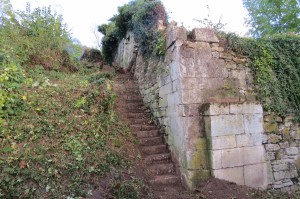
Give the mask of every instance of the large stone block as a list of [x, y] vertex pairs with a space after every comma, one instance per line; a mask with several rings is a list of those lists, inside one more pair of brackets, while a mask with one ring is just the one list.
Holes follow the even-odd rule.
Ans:
[[210, 167], [208, 156], [208, 151], [206, 150], [199, 150], [197, 151], [190, 151], [186, 152], [186, 156], [187, 160], [186, 164], [186, 168], [190, 170], [208, 170]]
[[277, 181], [285, 179], [290, 178], [290, 176], [289, 171], [277, 171], [279, 172], [274, 172], [274, 177], [275, 181]]
[[210, 158], [211, 164], [211, 168], [214, 170], [223, 168], [222, 167], [222, 150], [215, 150], [213, 151], [209, 151]]
[[254, 146], [258, 146], [262, 144], [262, 135], [260, 134], [239, 134], [241, 135], [236, 135], [237, 147], [243, 147]]
[[201, 96], [201, 90], [182, 90], [182, 96], [181, 101], [182, 99], [181, 103], [184, 104], [196, 104], [203, 103], [204, 99], [204, 96]]
[[230, 106], [230, 113], [235, 114], [252, 114], [250, 113], [257, 114], [262, 114], [263, 112], [263, 110], [261, 104], [255, 103], [231, 103]]
[[243, 148], [233, 148], [235, 149], [230, 149], [222, 150], [222, 167], [225, 168], [241, 166], [245, 165], [244, 164], [244, 152]]
[[245, 114], [244, 117], [244, 121], [245, 133], [248, 134], [262, 134], [264, 132], [263, 127], [263, 115], [261, 114]]
[[212, 175], [216, 178], [225, 180], [236, 183], [239, 185], [243, 185], [245, 184], [244, 179], [244, 174], [243, 170], [244, 170], [242, 166], [240, 167], [228, 168], [224, 169], [214, 170], [212, 171]]
[[287, 155], [295, 155], [299, 154], [299, 149], [296, 147], [289, 147], [291, 148], [286, 148], [286, 151]]
[[200, 77], [220, 78], [227, 78], [228, 76], [228, 72], [225, 66], [224, 60], [215, 59], [211, 59], [207, 60], [208, 59], [197, 59], [197, 64], [195, 67], [196, 73], [196, 77]]
[[211, 103], [203, 105], [202, 105], [200, 109], [201, 113], [199, 114], [211, 116], [214, 115], [228, 115], [229, 113], [229, 104], [225, 103]]
[[268, 178], [267, 173], [268, 175], [267, 167], [267, 163], [263, 163], [259, 164], [253, 165], [248, 165], [244, 167], [244, 173], [245, 185], [256, 188], [266, 188], [268, 184]]
[[209, 132], [207, 132], [211, 137], [218, 136], [230, 135], [243, 134], [244, 132], [244, 127], [243, 116], [241, 115], [222, 115], [218, 116], [210, 116], [211, 122], [211, 128]]
[[243, 150], [244, 161], [244, 165], [254, 164], [263, 163], [265, 162], [265, 150], [263, 146], [261, 144], [260, 146], [248, 147], [244, 147]]
[[184, 27], [180, 26], [181, 27], [173, 26], [168, 30], [167, 42], [166, 43], [167, 47], [169, 47], [174, 44], [175, 41], [178, 40], [187, 40], [187, 31]]
[[192, 32], [191, 36], [193, 40], [198, 41], [204, 42], [217, 43], [219, 42], [219, 40], [215, 33], [213, 29], [203, 28], [194, 28], [192, 31]]
[[230, 135], [226, 136], [212, 137], [210, 137], [208, 139], [210, 142], [209, 148], [213, 150], [224, 149], [231, 149], [236, 147], [236, 139], [235, 135]]

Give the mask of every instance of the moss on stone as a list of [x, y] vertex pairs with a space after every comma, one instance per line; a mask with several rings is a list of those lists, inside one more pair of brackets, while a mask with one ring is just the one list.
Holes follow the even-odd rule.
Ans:
[[277, 123], [273, 122], [275, 123], [264, 123], [264, 131], [267, 133], [278, 133], [279, 132]]
[[200, 151], [196, 151], [195, 153], [188, 163], [188, 169], [201, 169], [199, 170], [205, 169], [209, 169], [208, 155], [207, 150], [198, 150]]

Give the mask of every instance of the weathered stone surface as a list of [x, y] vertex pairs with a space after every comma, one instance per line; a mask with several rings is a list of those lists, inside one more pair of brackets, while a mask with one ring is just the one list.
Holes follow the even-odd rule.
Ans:
[[291, 148], [286, 148], [286, 151], [287, 155], [295, 155], [299, 154], [299, 151], [297, 147], [289, 147]]
[[244, 121], [245, 133], [248, 134], [262, 134], [263, 132], [263, 115], [261, 114], [245, 114], [244, 117]]
[[278, 131], [278, 127], [277, 123], [264, 123], [264, 131], [267, 133], [277, 133]]
[[263, 112], [261, 104], [255, 103], [241, 103], [243, 104], [233, 103], [235, 104], [230, 104], [230, 113], [235, 114], [242, 114], [240, 113], [247, 114], [262, 114]]
[[[268, 134], [268, 143], [274, 144], [279, 143], [279, 141], [283, 140], [281, 139], [283, 138], [279, 135], [274, 134], [270, 134], [269, 136]], [[283, 148], [282, 145], [282, 143], [280, 143], [280, 147]]]
[[222, 167], [224, 168], [235, 167], [244, 165], [244, 152], [243, 148], [235, 148], [233, 149], [227, 149], [222, 151]]
[[266, 188], [268, 184], [267, 177], [267, 165], [266, 163], [262, 163], [260, 164], [252, 165], [248, 165], [244, 167], [244, 173], [245, 185], [252, 187], [259, 188]]
[[222, 115], [220, 116], [211, 116], [211, 129], [209, 133], [210, 133], [210, 136], [217, 136], [230, 135], [243, 134], [244, 132], [244, 127], [243, 116], [241, 115]]
[[170, 47], [173, 43], [174, 45], [174, 41], [179, 40], [187, 40], [187, 30], [183, 27], [182, 26], [180, 27], [174, 26], [170, 28], [168, 32], [167, 41], [166, 43], [167, 47]]
[[290, 175], [288, 171], [277, 171], [279, 172], [274, 172], [274, 179], [277, 181], [282, 180], [288, 178], [290, 178]]
[[190, 170], [200, 170], [205, 169], [203, 170], [208, 170], [210, 166], [209, 167], [208, 156], [208, 151], [206, 150], [199, 150], [195, 152], [194, 151], [190, 151], [186, 153], [187, 161], [186, 161], [187, 163], [186, 168]]
[[[206, 106], [202, 114], [205, 115], [211, 115], [209, 116], [218, 115], [228, 115], [229, 113], [229, 105], [226, 103], [221, 104], [217, 103], [212, 103], [205, 105]], [[204, 108], [204, 106], [202, 107]]]
[[213, 150], [215, 151], [211, 151], [209, 152], [211, 157], [211, 165], [212, 169], [221, 169], [222, 167], [222, 150]]
[[263, 146], [261, 144], [260, 146], [248, 147], [244, 147], [243, 149], [244, 161], [244, 165], [252, 164], [256, 164], [265, 162], [265, 157], [264, 155], [265, 151]]
[[262, 135], [260, 134], [239, 134], [241, 135], [236, 135], [237, 147], [241, 147], [254, 146], [258, 146], [262, 144]]
[[276, 171], [281, 171], [288, 170], [288, 165], [286, 163], [282, 163], [284, 164], [273, 165], [273, 170]]
[[192, 30], [192, 34], [191, 35], [192, 39], [194, 39], [196, 41], [206, 42], [217, 43], [219, 42], [219, 40], [216, 35], [213, 29], [203, 28], [196, 28]]
[[215, 178], [222, 179], [232, 182], [234, 182], [240, 185], [244, 185], [245, 183], [244, 178], [243, 167], [236, 167], [232, 168], [222, 169], [217, 170], [213, 170], [212, 173]]
[[280, 148], [281, 147], [277, 144], [266, 144], [265, 147], [267, 151], [272, 151], [270, 152], [278, 151]]
[[212, 137], [207, 138], [210, 140], [211, 144], [209, 147], [214, 150], [223, 149], [231, 149], [236, 147], [236, 139], [235, 135], [230, 135], [226, 136]]
[[199, 114], [199, 104], [188, 104], [186, 105], [179, 105], [179, 111], [180, 111], [179, 115], [182, 116], [187, 117], [194, 116], [198, 116]]
[[208, 59], [210, 60], [199, 58], [201, 59], [197, 59], [197, 66], [195, 67], [196, 71], [196, 77], [202, 77], [221, 78], [227, 78], [228, 76], [228, 72], [226, 68], [225, 69], [225, 64], [224, 60], [214, 59]]

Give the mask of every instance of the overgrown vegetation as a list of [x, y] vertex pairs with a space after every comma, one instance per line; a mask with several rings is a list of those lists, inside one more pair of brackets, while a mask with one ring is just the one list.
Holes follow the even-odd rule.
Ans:
[[280, 115], [294, 114], [300, 119], [300, 62], [300, 36], [291, 34], [271, 36], [267, 38], [256, 39], [246, 38], [241, 38], [234, 34], [228, 34], [225, 36], [228, 41], [228, 47], [237, 52], [246, 55], [250, 58], [250, 67], [253, 71], [259, 95], [258, 96], [263, 105], [266, 110], [275, 112]]
[[[0, 142], [0, 198], [33, 198], [37, 197], [44, 198], [63, 198], [88, 197], [99, 186], [99, 182], [107, 177], [106, 183], [112, 195], [119, 196], [131, 194], [138, 197], [143, 185], [134, 179], [124, 177], [124, 173], [130, 174], [130, 164], [126, 156], [126, 143], [133, 140], [127, 127], [121, 123], [114, 111], [115, 95], [112, 91], [111, 74], [90, 72], [92, 76], [86, 73], [77, 73], [70, 75], [65, 73], [53, 71], [46, 71], [42, 66], [34, 69], [28, 69], [27, 76], [33, 80], [24, 87], [25, 91], [20, 99], [20, 105], [15, 104], [14, 111], [18, 111], [18, 114], [9, 114], [7, 119], [3, 126]], [[124, 180], [128, 184], [122, 185]], [[125, 189], [130, 189], [124, 194]]]
[[[14, 13], [7, 1], [0, 1], [6, 5], [5, 14], [1, 17], [0, 36], [0, 198], [70, 198], [88, 197], [96, 192], [105, 198], [147, 198], [149, 191], [140, 180], [132, 175], [131, 162], [125, 156], [135, 140], [130, 136], [128, 128], [119, 120], [114, 110], [114, 105], [116, 96], [112, 90], [112, 73], [105, 73], [81, 67], [76, 61], [81, 53], [78, 44], [74, 46], [61, 17], [52, 13], [50, 9], [36, 9], [32, 14]], [[106, 185], [100, 188], [101, 183]]]
[[159, 0], [134, 0], [125, 5], [118, 8], [118, 14], [111, 18], [109, 24], [103, 24], [99, 26], [98, 31], [105, 35], [102, 40], [102, 50], [104, 58], [107, 63], [111, 63], [113, 60], [113, 56], [117, 49], [119, 43], [126, 35], [127, 31], [133, 31], [135, 39], [139, 46], [140, 51], [144, 55], [150, 55], [154, 54], [159, 56], [164, 55], [165, 51], [165, 46], [164, 44], [165, 40], [163, 32], [157, 29], [157, 24], [158, 20], [162, 20], [165, 25], [167, 21], [167, 15], [163, 5]]

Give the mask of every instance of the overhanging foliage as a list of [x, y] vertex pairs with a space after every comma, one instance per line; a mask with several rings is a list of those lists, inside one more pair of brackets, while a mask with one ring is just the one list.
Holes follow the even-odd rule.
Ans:
[[109, 24], [103, 24], [97, 28], [104, 36], [102, 42], [103, 47], [102, 52], [105, 60], [110, 64], [113, 60], [113, 54], [115, 53], [119, 43], [126, 35], [127, 31], [132, 31], [143, 55], [148, 55], [152, 54], [163, 55], [164, 51], [160, 48], [164, 47], [163, 43], [164, 43], [163, 35], [160, 30], [159, 32], [156, 26], [158, 20], [162, 20], [165, 24], [167, 20], [167, 15], [163, 5], [159, 0], [134, 0], [125, 5], [118, 8], [119, 13], [111, 18]]
[[253, 72], [259, 95], [259, 99], [263, 104], [264, 108], [268, 111], [273, 111], [280, 115], [295, 114], [299, 121], [300, 117], [300, 36], [298, 35], [287, 34], [283, 35], [275, 35], [271, 37], [259, 39], [241, 38], [233, 34], [227, 34], [226, 37], [228, 41], [229, 48], [233, 50], [249, 57], [250, 59], [250, 67]]

